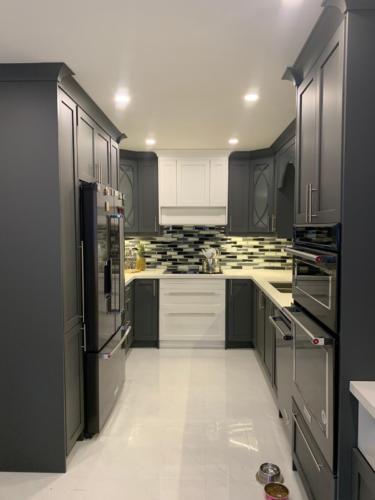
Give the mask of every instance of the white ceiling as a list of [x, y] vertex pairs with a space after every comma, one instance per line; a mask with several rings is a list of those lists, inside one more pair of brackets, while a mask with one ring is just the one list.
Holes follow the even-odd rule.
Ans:
[[[295, 116], [295, 96], [292, 84], [280, 80], [285, 67], [293, 63], [321, 11], [321, 0], [106, 0], [64, 0], [2, 0], [0, 18], [0, 62], [30, 62], [63, 61], [74, 71], [79, 82], [128, 138], [120, 144], [122, 148], [145, 150], [145, 138], [153, 135], [157, 140], [156, 148], [228, 149], [228, 138], [235, 136], [240, 140], [236, 149], [253, 149], [269, 146]], [[116, 109], [113, 97], [120, 87], [128, 90], [132, 100], [124, 111]], [[246, 104], [242, 98], [250, 90], [259, 91], [260, 99], [256, 104]]]

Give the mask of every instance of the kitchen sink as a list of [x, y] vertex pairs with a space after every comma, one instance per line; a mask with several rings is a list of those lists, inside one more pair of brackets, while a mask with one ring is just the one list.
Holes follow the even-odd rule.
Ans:
[[292, 293], [292, 283], [284, 282], [270, 282], [270, 284], [280, 292], [283, 293]]

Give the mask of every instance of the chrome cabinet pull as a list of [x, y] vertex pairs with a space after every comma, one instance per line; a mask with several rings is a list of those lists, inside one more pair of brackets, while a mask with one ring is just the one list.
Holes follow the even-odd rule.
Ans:
[[232, 229], [232, 217], [230, 214], [229, 221], [229, 228], [231, 232]]
[[312, 194], [313, 192], [317, 192], [318, 190], [317, 188], [313, 188], [311, 183], [310, 185], [309, 183], [309, 221], [311, 224], [313, 216], [314, 217], [317, 217], [317, 215], [312, 213]]
[[157, 232], [157, 217], [155, 214], [155, 219], [154, 224], [155, 232]]
[[276, 216], [274, 213], [272, 216], [271, 231], [272, 232], [276, 232]]
[[319, 472], [324, 468], [324, 465], [320, 464], [319, 463], [316, 458], [303, 432], [299, 423], [298, 424], [297, 416], [294, 412], [293, 414], [293, 419], [301, 435], [310, 454], [316, 467]]
[[308, 223], [309, 221], [309, 184], [306, 184], [305, 193], [305, 222]]
[[156, 297], [156, 282], [154, 279], [153, 284], [153, 297]]
[[258, 292], [258, 307], [261, 311], [264, 307], [263, 300], [263, 294], [260, 292]]
[[278, 321], [282, 323], [282, 319], [277, 317], [271, 316], [269, 316], [269, 320], [272, 325], [278, 330], [281, 335], [283, 339], [283, 340], [288, 341], [293, 340], [293, 336], [291, 334], [287, 334], [283, 332], [283, 331], [277, 323]]

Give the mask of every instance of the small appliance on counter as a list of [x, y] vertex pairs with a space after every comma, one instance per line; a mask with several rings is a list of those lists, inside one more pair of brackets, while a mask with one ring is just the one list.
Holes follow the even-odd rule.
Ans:
[[83, 183], [80, 190], [81, 212], [81, 239], [83, 278], [84, 330], [85, 412], [85, 436], [90, 437], [100, 431], [115, 405], [125, 379], [125, 355], [122, 346], [129, 333], [125, 331], [124, 270], [124, 201], [121, 193], [103, 185], [95, 183]]

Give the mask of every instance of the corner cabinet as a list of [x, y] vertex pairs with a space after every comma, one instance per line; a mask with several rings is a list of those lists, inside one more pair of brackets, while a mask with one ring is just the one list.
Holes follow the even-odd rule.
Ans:
[[226, 157], [208, 158], [193, 157], [159, 157], [159, 216], [161, 225], [181, 225], [185, 224], [192, 225], [227, 225], [228, 171], [228, 161]]
[[342, 140], [342, 108], [344, 77], [344, 30], [342, 25], [334, 36], [313, 68], [298, 88], [297, 101], [297, 152], [296, 215], [296, 222], [303, 224], [313, 224], [338, 223], [341, 219], [341, 214]]
[[142, 153], [127, 151], [120, 151], [119, 190], [125, 195], [125, 233], [130, 234], [149, 234], [147, 235], [159, 234], [158, 201], [158, 163], [157, 156], [153, 153]]
[[226, 337], [225, 344], [226, 348], [254, 347], [253, 336], [253, 283], [249, 280], [234, 279], [236, 280], [226, 280]]

